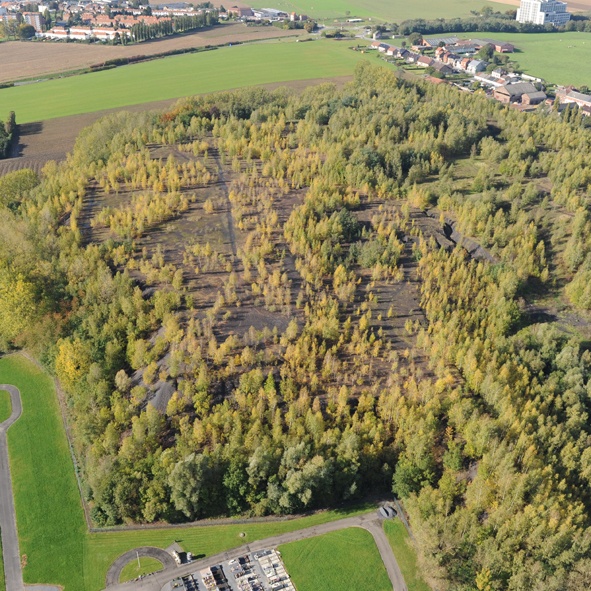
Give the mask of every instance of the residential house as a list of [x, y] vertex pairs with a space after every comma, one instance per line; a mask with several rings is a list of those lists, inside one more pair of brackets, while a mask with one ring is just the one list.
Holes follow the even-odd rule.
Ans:
[[528, 82], [517, 82], [519, 83], [507, 84], [496, 88], [493, 95], [495, 99], [503, 103], [507, 104], [515, 102], [519, 102], [524, 94], [531, 94], [539, 92], [534, 85]]
[[71, 27], [69, 31], [69, 38], [76, 40], [85, 40], [89, 39], [92, 35], [92, 29], [89, 27]]
[[436, 61], [427, 56], [420, 56], [417, 60], [416, 62], [418, 66], [425, 67], [431, 67], [435, 62]]
[[67, 28], [55, 26], [53, 28], [45, 32], [41, 36], [51, 39], [58, 40], [64, 39], [68, 39], [69, 36]]
[[453, 73], [453, 69], [449, 65], [441, 63], [441, 62], [434, 61], [431, 66], [432, 67], [437, 71], [440, 73], [444, 75], [448, 75]]
[[487, 62], [480, 60], [471, 60], [467, 66], [466, 71], [474, 75], [474, 74], [485, 71], [488, 64]]
[[460, 60], [460, 64], [459, 67], [463, 70], [467, 70], [469, 64], [473, 61], [472, 58], [468, 57], [465, 57]]

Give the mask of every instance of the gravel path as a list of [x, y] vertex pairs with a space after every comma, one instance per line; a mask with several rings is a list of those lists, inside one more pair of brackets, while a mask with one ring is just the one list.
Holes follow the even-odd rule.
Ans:
[[352, 527], [362, 527], [371, 533], [374, 538], [392, 584], [393, 591], [407, 591], [406, 585], [391, 548], [382, 528], [382, 524], [375, 512], [343, 519], [264, 539], [215, 555], [201, 559], [176, 567], [166, 568], [139, 581], [133, 581], [108, 587], [106, 591], [160, 591], [166, 583], [177, 577], [181, 577], [213, 565], [236, 558], [246, 553], [253, 552], [268, 548], [274, 548], [281, 545]]
[[21, 416], [22, 408], [20, 393], [16, 387], [10, 385], [0, 384], [0, 390], [8, 391], [11, 397], [12, 413], [10, 417], [0, 425], [0, 523], [6, 586], [6, 591], [24, 591], [23, 579], [20, 556], [10, 469], [6, 433], [8, 428]]

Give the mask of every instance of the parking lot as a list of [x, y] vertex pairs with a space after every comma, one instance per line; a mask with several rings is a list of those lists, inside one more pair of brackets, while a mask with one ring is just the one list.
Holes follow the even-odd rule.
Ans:
[[248, 553], [234, 559], [197, 571], [186, 576], [175, 579], [165, 586], [162, 591], [296, 591], [277, 550], [267, 549], [252, 553]]

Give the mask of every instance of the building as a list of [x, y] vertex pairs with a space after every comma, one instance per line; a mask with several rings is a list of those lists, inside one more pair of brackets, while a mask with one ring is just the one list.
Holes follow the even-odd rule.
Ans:
[[488, 64], [487, 62], [480, 60], [471, 60], [466, 68], [467, 72], [474, 74], [485, 71]]
[[435, 48], [440, 46], [455, 45], [459, 41], [459, 37], [444, 37], [440, 38], [423, 38], [422, 43], [423, 46], [429, 48]]
[[556, 26], [566, 24], [570, 19], [571, 15], [567, 11], [567, 3], [556, 0], [521, 0], [520, 7], [517, 11], [517, 21], [521, 23], [530, 23], [540, 25], [550, 23]]
[[23, 12], [22, 15], [25, 23], [30, 25], [34, 27], [36, 32], [41, 32], [45, 23], [45, 19], [43, 15], [39, 12]]
[[571, 86], [568, 87], [561, 87], [556, 90], [556, 99], [562, 104], [577, 104], [585, 115], [591, 115], [591, 95], [584, 94], [577, 91]]
[[537, 105], [543, 103], [547, 99], [547, 95], [542, 91], [538, 91], [536, 92], [528, 93], [524, 93], [521, 98], [522, 104], [527, 105]]
[[499, 87], [495, 89], [493, 95], [495, 99], [503, 103], [507, 104], [515, 102], [519, 102], [524, 94], [534, 94], [538, 92], [538, 91], [534, 85], [528, 82], [518, 82], [520, 83], [508, 84]]

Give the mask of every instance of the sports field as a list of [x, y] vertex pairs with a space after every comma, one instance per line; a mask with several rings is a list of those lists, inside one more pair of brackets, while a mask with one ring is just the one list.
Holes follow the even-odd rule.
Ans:
[[145, 63], [121, 67], [116, 69], [0, 90], [0, 113], [16, 112], [17, 122], [24, 123], [89, 112], [253, 85], [319, 78], [327, 78], [351, 75], [357, 62], [370, 57], [348, 49], [346, 42], [318, 40], [309, 43], [283, 42], [268, 42], [224, 48], [204, 53], [176, 56]]
[[475, 32], [473, 33], [462, 33], [461, 37], [488, 37], [512, 43], [519, 51], [510, 55], [511, 59], [516, 60], [527, 74], [545, 79], [547, 82], [565, 85], [586, 85], [591, 87], [591, 34], [574, 32], [566, 33], [539, 33], [531, 34], [489, 33]]
[[10, 396], [8, 392], [0, 390], [0, 423], [1, 423], [9, 418], [11, 413], [11, 407]]
[[320, 536], [287, 544], [279, 547], [285, 565], [298, 591], [343, 591], [347, 590], [364, 591], [391, 591], [392, 586], [372, 536], [369, 532], [360, 528], [349, 528]]
[[396, 559], [407, 585], [408, 591], [430, 591], [429, 587], [422, 579], [418, 570], [416, 553], [410, 543], [409, 536], [403, 524], [399, 519], [384, 521], [384, 529], [396, 558]]
[[211, 555], [252, 541], [338, 519], [350, 515], [367, 511], [368, 507], [350, 511], [329, 511], [291, 521], [109, 532], [89, 534], [86, 528], [74, 473], [52, 380], [34, 365], [19, 355], [0, 358], [0, 383], [12, 383], [20, 389], [23, 403], [23, 414], [17, 423], [11, 427], [8, 435], [21, 553], [27, 555], [24, 579], [27, 584], [48, 583], [62, 585], [66, 591], [100, 591], [104, 586], [106, 572], [116, 557], [138, 546], [156, 546], [165, 548], [177, 540], [186, 550], [198, 555]]

